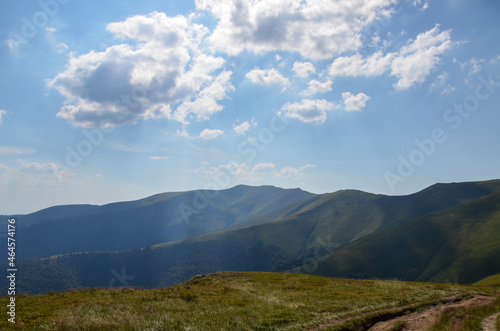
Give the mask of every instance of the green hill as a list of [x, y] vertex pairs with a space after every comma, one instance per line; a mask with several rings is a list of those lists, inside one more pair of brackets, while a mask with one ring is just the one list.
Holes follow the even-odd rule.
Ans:
[[[147, 290], [130, 288], [112, 289], [88, 289], [40, 295], [19, 295], [16, 299], [16, 324], [9, 323], [6, 318], [0, 319], [0, 328], [7, 328], [27, 330], [176, 330], [345, 330], [366, 329], [380, 321], [387, 321], [401, 327], [401, 322], [390, 322], [395, 318], [413, 313], [426, 312], [447, 303], [465, 303], [481, 294], [484, 309], [497, 309], [488, 303], [495, 299], [484, 296], [496, 296], [494, 289], [469, 286], [391, 281], [367, 281], [327, 278], [309, 275], [274, 273], [252, 273], [223, 272], [199, 277], [172, 287]], [[9, 297], [0, 297], [0, 303], [4, 308], [9, 301]]]
[[482, 198], [398, 224], [364, 237], [334, 252], [324, 261], [320, 261], [314, 273], [321, 275], [363, 278], [395, 278], [404, 280], [473, 283], [488, 275], [500, 272], [500, 193], [495, 193]]
[[475, 283], [474, 285], [483, 286], [500, 286], [500, 274], [495, 274], [497, 275], [490, 276], [483, 279]]

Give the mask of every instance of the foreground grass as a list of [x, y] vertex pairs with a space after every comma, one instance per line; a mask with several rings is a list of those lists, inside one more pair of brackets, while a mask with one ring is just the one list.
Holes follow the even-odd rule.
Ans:
[[[335, 279], [299, 274], [221, 272], [168, 288], [156, 289], [90, 289], [31, 296], [22, 294], [16, 298], [17, 324], [11, 325], [4, 316], [0, 321], [0, 329], [11, 327], [26, 330], [116, 330], [300, 330], [310, 328], [332, 320], [356, 316], [360, 314], [434, 300], [453, 295], [475, 292], [494, 295], [493, 289], [457, 285], [387, 281]], [[6, 307], [8, 297], [1, 297], [1, 306]]]

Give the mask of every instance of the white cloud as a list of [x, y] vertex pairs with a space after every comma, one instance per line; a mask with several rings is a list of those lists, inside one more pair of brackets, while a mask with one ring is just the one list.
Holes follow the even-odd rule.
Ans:
[[281, 178], [296, 178], [302, 176], [302, 175], [299, 170], [293, 167], [285, 167], [285, 168], [280, 171], [281, 172], [276, 173], [276, 177]]
[[281, 85], [285, 87], [289, 84], [289, 80], [281, 75], [276, 69], [263, 70], [259, 69], [254, 69], [246, 74], [245, 77], [251, 81], [252, 83], [261, 85], [266, 86], [277, 85]]
[[233, 163], [217, 166], [219, 167], [211, 167], [209, 170], [205, 171], [206, 175], [210, 178], [211, 177], [216, 178], [223, 174], [229, 177], [234, 180], [243, 180], [258, 181], [263, 179], [260, 177], [255, 177], [251, 171], [246, 163], [238, 164], [240, 163], [233, 162]]
[[340, 57], [335, 60], [330, 67], [329, 72], [332, 77], [339, 76], [357, 77], [358, 76], [379, 76], [390, 70], [390, 74], [399, 78], [398, 82], [394, 85], [398, 89], [407, 89], [415, 84], [424, 82], [434, 67], [441, 61], [439, 56], [451, 48], [454, 44], [451, 40], [451, 30], [440, 32], [438, 24], [434, 28], [426, 32], [419, 34], [415, 40], [411, 40], [398, 52], [384, 54], [379, 51], [364, 59], [359, 53], [348, 57]]
[[59, 44], [55, 45], [55, 49], [58, 53], [62, 53], [68, 50], [70, 48], [64, 43], [57, 43]]
[[36, 162], [30, 162], [24, 161], [19, 165], [19, 170], [22, 172], [33, 174], [41, 174], [45, 173], [48, 174], [52, 174], [57, 173], [60, 169], [60, 167], [53, 163], [49, 163], [43, 164]]
[[33, 187], [48, 187], [59, 186], [65, 184], [78, 184], [71, 179], [72, 174], [55, 163], [46, 163], [32, 162], [20, 159], [17, 167], [10, 167], [0, 164], [0, 184], [5, 185], [13, 185], [26, 188]]
[[189, 124], [188, 119], [190, 115], [195, 117], [199, 121], [208, 120], [213, 113], [223, 110], [223, 105], [218, 104], [218, 102], [226, 97], [226, 93], [234, 90], [234, 88], [230, 82], [232, 71], [222, 71], [211, 84], [192, 97], [192, 99], [185, 102], [177, 108], [173, 116], [174, 119], [184, 124]]
[[447, 84], [447, 82], [449, 78], [449, 73], [445, 72], [444, 72], [437, 76], [435, 81], [429, 86], [429, 90], [432, 91], [439, 91], [440, 89], [440, 94], [442, 95], [449, 94], [455, 91], [455, 87], [450, 86], [452, 85]]
[[240, 163], [234, 162], [228, 164], [217, 166], [219, 167], [213, 167], [206, 171], [205, 172], [208, 178], [214, 178], [229, 177], [233, 181], [251, 181], [255, 182], [264, 180], [264, 176], [271, 176], [277, 178], [285, 178], [294, 180], [304, 176], [303, 170], [315, 167], [314, 165], [309, 164], [298, 169], [290, 166], [285, 167], [277, 172], [275, 163], [261, 163], [252, 167], [245, 163]]
[[185, 138], [189, 138], [189, 135], [186, 129], [184, 128], [182, 131], [178, 130], [177, 130], [176, 134], [177, 136]]
[[60, 109], [58, 116], [75, 125], [89, 127], [132, 124], [142, 119], [159, 118], [172, 118], [187, 125], [191, 116], [199, 120], [206, 120], [215, 112], [222, 110], [222, 106], [218, 104], [233, 88], [230, 82], [231, 71], [219, 72], [225, 64], [224, 58], [203, 54], [204, 40], [209, 31], [204, 27], [183, 16], [168, 17], [163, 13], [154, 12], [146, 16], [138, 15], [121, 22], [111, 23], [106, 28], [117, 38], [127, 42], [112, 46], [101, 52], [93, 51], [70, 59], [65, 71], [59, 74], [47, 84], [56, 90], [66, 98], [64, 106]]
[[196, 7], [201, 10], [210, 12], [218, 21], [217, 25], [209, 40], [215, 49], [224, 51], [230, 55], [236, 55], [246, 49], [259, 53], [271, 51], [284, 51], [300, 53], [303, 57], [317, 60], [330, 58], [342, 53], [356, 50], [362, 45], [360, 32], [366, 25], [383, 15], [387, 16], [390, 8], [395, 2], [391, 0], [355, 0], [347, 2], [342, 0], [320, 1], [282, 0], [277, 1], [257, 0], [251, 1], [229, 0], [224, 1], [216, 0], [196, 0]]
[[253, 118], [250, 124], [248, 121], [242, 122], [244, 123], [239, 124], [239, 121], [235, 122], [233, 125], [233, 129], [238, 135], [242, 135], [246, 133], [251, 127], [253, 127], [257, 126], [257, 123]]
[[27, 43], [26, 39], [17, 39], [9, 38], [6, 40], [7, 46], [8, 46], [11, 53], [16, 53], [22, 44], [26, 44]]
[[305, 170], [309, 168], [315, 168], [315, 165], [309, 164], [308, 164], [304, 166], [299, 169], [301, 171]]
[[166, 156], [151, 156], [150, 159], [153, 160], [168, 160], [168, 157]]
[[490, 60], [489, 64], [494, 64], [500, 62], [500, 55], [497, 56], [497, 57], [491, 60]]
[[245, 122], [238, 125], [233, 126], [233, 130], [239, 135], [243, 135], [244, 134], [250, 129], [250, 125], [248, 121]]
[[332, 83], [334, 83], [330, 80], [323, 82], [322, 82], [315, 80], [311, 80], [308, 84], [308, 89], [302, 93], [305, 95], [313, 95], [319, 93], [323, 93], [328, 92], [332, 90]]
[[451, 40], [451, 30], [440, 32], [438, 24], [433, 29], [418, 35], [415, 41], [406, 46], [400, 51], [399, 56], [394, 59], [391, 65], [391, 74], [400, 78], [396, 85], [396, 89], [405, 89], [411, 87], [414, 83], [423, 83], [431, 71], [440, 61], [439, 55], [451, 48], [453, 44]]
[[213, 139], [218, 137], [219, 136], [224, 134], [224, 131], [217, 129], [214, 130], [210, 129], [206, 129], [201, 132], [199, 137], [205, 140]]
[[309, 123], [313, 122], [322, 123], [326, 120], [327, 116], [326, 112], [335, 109], [340, 108], [332, 102], [329, 102], [323, 99], [319, 100], [320, 99], [312, 100], [308, 99], [304, 99], [299, 103], [287, 103], [282, 107], [282, 111], [286, 111], [286, 116], [291, 118], [295, 118], [305, 123]]
[[421, 0], [414, 0], [413, 3], [413, 5], [419, 9], [420, 11], [424, 11], [429, 8], [429, 1], [422, 2], [424, 1]]
[[310, 62], [302, 62], [296, 61], [293, 65], [293, 70], [296, 74], [298, 76], [301, 78], [305, 78], [309, 77], [309, 75], [316, 72], [314, 65]]
[[486, 60], [482, 59], [471, 58], [471, 59], [463, 63], [462, 63], [456, 59], [454, 59], [454, 63], [458, 63], [459, 64], [462, 71], [465, 71], [467, 67], [468, 69], [469, 67], [468, 75], [470, 76], [479, 72], [482, 70], [482, 65], [480, 64], [486, 62]]
[[0, 146], [0, 155], [19, 155], [32, 154], [36, 153], [36, 150], [30, 147], [20, 147], [4, 146]]
[[2, 109], [0, 109], [0, 124], [2, 124], [3, 117], [6, 115], [6, 111]]
[[363, 93], [360, 93], [356, 95], [354, 95], [350, 92], [345, 92], [341, 94], [343, 99], [344, 105], [344, 109], [347, 111], [359, 111], [366, 106], [366, 102], [370, 100], [372, 98]]
[[272, 173], [274, 170], [275, 169], [275, 165], [272, 163], [262, 163], [254, 166], [252, 170], [253, 173], [258, 173], [262, 174], [267, 173]]
[[367, 58], [363, 58], [359, 53], [348, 57], [340, 57], [334, 60], [329, 69], [330, 76], [334, 77], [337, 76], [343, 76], [352, 77], [365, 76], [369, 77], [374, 76], [380, 76], [389, 69], [395, 54], [390, 53], [385, 55], [381, 52], [376, 52]]
[[298, 169], [290, 166], [284, 168], [280, 171], [279, 172], [275, 172], [275, 177], [281, 178], [285, 178], [294, 180], [298, 179], [304, 175], [303, 171], [309, 168], [313, 168], [316, 166], [309, 164], [307, 165], [302, 167]]

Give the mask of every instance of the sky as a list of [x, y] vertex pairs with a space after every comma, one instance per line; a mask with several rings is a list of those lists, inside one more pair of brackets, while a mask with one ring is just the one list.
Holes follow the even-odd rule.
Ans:
[[500, 2], [493, 0], [350, 0], [285, 0], [105, 1], [44, 0], [36, 1], [1, 1], [0, 21], [0, 214], [28, 213], [57, 204], [99, 204], [143, 198], [161, 192], [227, 188], [240, 184], [300, 188], [317, 194], [345, 189], [356, 189], [379, 194], [398, 195], [414, 193], [435, 183], [500, 179], [500, 22]]

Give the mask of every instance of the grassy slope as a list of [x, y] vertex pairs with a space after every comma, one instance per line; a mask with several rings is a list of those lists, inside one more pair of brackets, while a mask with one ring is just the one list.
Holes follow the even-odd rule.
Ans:
[[500, 274], [495, 274], [497, 275], [490, 276], [479, 281], [475, 283], [475, 285], [482, 286], [500, 286]]
[[[423, 283], [412, 283], [392, 281], [367, 281], [325, 278], [316, 276], [295, 274], [223, 272], [192, 280], [172, 287], [151, 290], [127, 289], [91, 289], [32, 296], [23, 295], [17, 296], [17, 323], [15, 327], [23, 330], [48, 329], [52, 330], [125, 329], [157, 330], [161, 329], [176, 330], [302, 330], [334, 320], [415, 303], [435, 302], [441, 298], [453, 295], [474, 292], [495, 295], [492, 289], [467, 286]], [[1, 318], [0, 329], [8, 325], [7, 318]], [[2, 296], [0, 304], [6, 306], [8, 298]]]
[[410, 280], [473, 283], [486, 276], [500, 271], [500, 207], [500, 192], [486, 197], [402, 223], [365, 237], [335, 252], [325, 261], [320, 263], [316, 273], [320, 275], [354, 277], [396, 278]]

